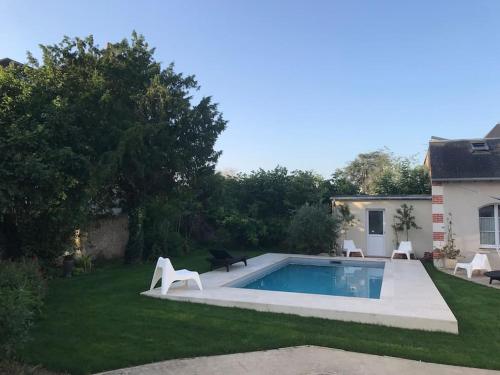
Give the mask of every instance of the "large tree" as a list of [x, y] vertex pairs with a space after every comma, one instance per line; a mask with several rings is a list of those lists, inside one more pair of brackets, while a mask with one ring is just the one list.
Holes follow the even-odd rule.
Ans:
[[372, 152], [360, 154], [344, 168], [344, 172], [348, 179], [356, 186], [357, 186], [361, 193], [368, 194], [374, 194], [374, 188], [373, 183], [377, 177], [381, 175], [385, 169], [391, 167], [392, 158], [391, 154], [383, 150], [380, 150]]
[[359, 192], [365, 194], [430, 194], [430, 180], [428, 172], [424, 166], [420, 165], [411, 157], [396, 157], [390, 152], [382, 150], [372, 152], [360, 154], [343, 169], [336, 172], [331, 181], [331, 187], [340, 192], [336, 193], [340, 195], [348, 191], [351, 193]]
[[[133, 33], [131, 40], [108, 44], [103, 48], [96, 46], [92, 37], [71, 39], [66, 37], [58, 45], [41, 46], [43, 57], [41, 63], [30, 57], [27, 66], [0, 69], [0, 197], [2, 205], [2, 232], [9, 247], [20, 253], [26, 252], [25, 239], [33, 237], [55, 253], [60, 253], [70, 233], [90, 215], [103, 213], [112, 207], [121, 206], [130, 215], [130, 233], [127, 260], [134, 261], [142, 257], [144, 208], [148, 200], [168, 196], [178, 185], [187, 186], [194, 183], [200, 174], [212, 173], [219, 154], [213, 147], [217, 138], [227, 124], [208, 96], [193, 104], [192, 91], [199, 89], [195, 78], [176, 73], [172, 64], [164, 68], [154, 59], [154, 52], [140, 35]], [[49, 238], [43, 234], [47, 231], [55, 235]], [[33, 225], [40, 221], [42, 225], [34, 229]]]
[[416, 165], [408, 158], [395, 158], [390, 167], [386, 168], [381, 174], [377, 175], [372, 184], [373, 193], [382, 195], [401, 194], [430, 194], [431, 190], [431, 186], [429, 173], [426, 167], [422, 165]]

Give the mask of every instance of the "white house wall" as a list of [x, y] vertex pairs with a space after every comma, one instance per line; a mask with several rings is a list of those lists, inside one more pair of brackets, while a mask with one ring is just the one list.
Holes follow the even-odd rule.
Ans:
[[456, 245], [461, 251], [462, 255], [469, 257], [475, 252], [479, 250], [492, 253], [489, 255], [490, 263], [493, 262], [492, 267], [500, 267], [500, 257], [496, 254], [496, 250], [480, 248], [479, 231], [479, 216], [478, 211], [480, 207], [490, 204], [500, 204], [500, 182], [448, 182], [442, 184], [443, 192], [443, 204], [445, 224], [446, 224], [446, 218], [451, 212], [453, 220], [453, 232], [455, 233]]
[[[355, 244], [365, 250], [367, 249], [366, 216], [367, 209], [384, 209], [385, 213], [384, 231], [385, 233], [385, 256], [391, 256], [396, 243], [396, 238], [392, 227], [394, 215], [396, 215], [396, 211], [404, 203], [414, 206], [413, 214], [416, 218], [416, 223], [422, 228], [417, 230], [413, 229], [409, 232], [409, 239], [412, 243], [415, 252], [418, 257], [422, 257], [425, 252], [433, 251], [432, 237], [433, 229], [431, 210], [431, 200], [368, 200], [366, 201], [337, 201], [336, 204], [347, 204], [350, 208], [351, 213], [355, 215], [356, 219], [356, 224], [348, 230], [344, 238], [354, 240]], [[405, 233], [399, 232], [399, 240], [406, 240]]]

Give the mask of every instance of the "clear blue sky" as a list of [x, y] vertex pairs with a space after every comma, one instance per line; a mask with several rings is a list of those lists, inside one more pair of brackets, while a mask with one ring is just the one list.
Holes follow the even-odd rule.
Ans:
[[216, 146], [224, 151], [218, 167], [247, 171], [261, 167], [271, 168], [278, 164], [294, 169], [312, 169], [326, 176], [359, 153], [387, 147], [397, 154], [424, 156], [427, 140], [433, 135], [456, 138], [483, 136], [500, 118], [500, 1], [383, 1], [379, 0], [353, 1], [187, 1], [22, 1], [0, 0], [0, 56], [24, 61], [27, 49], [38, 55], [38, 43], [51, 44], [60, 41], [63, 36], [85, 36], [92, 33], [99, 44], [128, 37], [133, 29], [143, 34], [151, 45], [157, 47], [156, 58], [164, 63], [175, 62], [178, 71], [195, 74], [202, 86], [201, 94], [213, 96], [230, 124]]

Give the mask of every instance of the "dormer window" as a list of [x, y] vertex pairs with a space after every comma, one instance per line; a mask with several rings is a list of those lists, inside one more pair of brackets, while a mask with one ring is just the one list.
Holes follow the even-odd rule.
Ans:
[[472, 152], [476, 152], [487, 151], [489, 150], [488, 144], [486, 142], [482, 141], [479, 141], [475, 142], [471, 142], [471, 144]]

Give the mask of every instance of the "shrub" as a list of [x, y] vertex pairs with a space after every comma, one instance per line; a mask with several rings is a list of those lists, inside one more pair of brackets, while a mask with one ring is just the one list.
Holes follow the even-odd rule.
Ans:
[[146, 207], [144, 221], [144, 248], [143, 259], [148, 260], [156, 260], [159, 256], [168, 257], [180, 255], [185, 251], [187, 241], [180, 232], [182, 220], [182, 210], [178, 207], [178, 203], [174, 200], [171, 202], [165, 199], [153, 199]]
[[38, 365], [34, 366], [23, 363], [10, 359], [0, 360], [0, 374], [17, 375], [57, 375], [53, 372], [43, 368]]
[[267, 232], [265, 224], [261, 221], [245, 215], [243, 215], [237, 212], [233, 212], [225, 216], [221, 223], [223, 227], [227, 229], [228, 233], [230, 234], [231, 242], [235, 244], [247, 246], [258, 246], [260, 240]]
[[448, 214], [447, 223], [447, 240], [446, 244], [442, 247], [441, 251], [444, 256], [449, 259], [456, 259], [460, 253], [460, 251], [456, 246], [454, 237], [453, 226], [452, 214], [450, 213]]
[[81, 254], [75, 257], [75, 271], [78, 273], [87, 273], [92, 271], [93, 265], [93, 259], [91, 255], [89, 254]]
[[316, 254], [329, 251], [337, 240], [340, 227], [340, 223], [338, 217], [330, 214], [325, 206], [315, 205], [304, 205], [299, 208], [293, 217], [288, 231], [289, 243], [294, 251], [309, 254]]
[[33, 323], [42, 306], [45, 289], [45, 284], [40, 272], [37, 262], [31, 261], [25, 261], [23, 262], [8, 262], [0, 263], [0, 357], [11, 357], [14, 353], [29, 337], [29, 330]]

